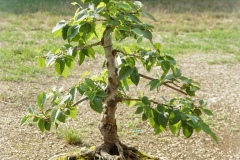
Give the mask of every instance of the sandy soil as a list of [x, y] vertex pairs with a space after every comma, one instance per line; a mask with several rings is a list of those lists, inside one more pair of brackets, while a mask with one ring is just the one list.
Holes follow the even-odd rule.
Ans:
[[[201, 82], [202, 88], [198, 93], [196, 97], [205, 99], [214, 113], [214, 116], [209, 118], [208, 122], [216, 133], [219, 139], [219, 145], [215, 144], [213, 140], [202, 132], [198, 136], [195, 132], [191, 138], [187, 139], [182, 136], [177, 137], [170, 134], [168, 131], [156, 136], [155, 137], [149, 124], [140, 120], [138, 115], [134, 115], [135, 107], [130, 108], [123, 105], [119, 106], [117, 114], [119, 127], [119, 135], [122, 141], [127, 145], [136, 147], [140, 150], [164, 160], [203, 160], [207, 159], [216, 160], [240, 160], [240, 77], [240, 64], [220, 64], [210, 65], [206, 62], [221, 55], [208, 55], [192, 54], [190, 55], [184, 55], [177, 58], [184, 74], [193, 78]], [[35, 126], [26, 126], [20, 127], [20, 120], [26, 112], [28, 105], [33, 104], [37, 93], [43, 90], [56, 86], [69, 85], [74, 83], [78, 76], [71, 76], [67, 80], [62, 78], [40, 77], [38, 81], [31, 83], [27, 82], [17, 83], [0, 81], [0, 159], [7, 160], [20, 159], [18, 160], [33, 159], [48, 159], [53, 156], [60, 153], [79, 149], [80, 147], [96, 145], [100, 144], [101, 140], [99, 131], [97, 129], [97, 125], [100, 118], [99, 114], [93, 112], [85, 102], [78, 106], [79, 110], [76, 121], [70, 120], [65, 124], [60, 126], [62, 129], [67, 127], [74, 128], [79, 131], [83, 138], [83, 144], [78, 146], [70, 145], [56, 135], [54, 131], [42, 134]], [[86, 62], [86, 66], [79, 68], [80, 72], [87, 68], [97, 67]], [[94, 70], [95, 74], [98, 71]]]

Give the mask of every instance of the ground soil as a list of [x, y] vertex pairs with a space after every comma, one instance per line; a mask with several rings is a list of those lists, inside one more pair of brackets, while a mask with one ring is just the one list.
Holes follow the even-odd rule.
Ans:
[[[155, 137], [148, 122], [142, 122], [138, 115], [134, 115], [135, 107], [130, 108], [124, 105], [119, 105], [117, 113], [120, 140], [127, 145], [135, 147], [144, 152], [158, 157], [164, 160], [203, 160], [207, 159], [218, 160], [236, 160], [240, 159], [240, 81], [240, 64], [217, 64], [211, 65], [206, 62], [221, 57], [221, 55], [211, 54], [193, 54], [187, 55], [188, 54], [176, 57], [184, 74], [193, 78], [201, 82], [201, 91], [198, 92], [197, 97], [205, 99], [208, 103], [209, 108], [213, 110], [214, 116], [206, 119], [217, 135], [219, 140], [219, 146], [213, 140], [202, 132], [199, 134], [194, 133], [192, 137], [187, 139], [180, 135], [179, 137], [171, 135], [169, 130]], [[60, 128], [75, 128], [83, 137], [81, 145], [69, 145], [53, 131], [46, 133], [41, 133], [37, 127], [28, 125], [20, 127], [20, 120], [26, 112], [28, 105], [35, 104], [35, 97], [39, 92], [55, 86], [59, 87], [63, 85], [69, 86], [80, 77], [78, 76], [71, 76], [67, 79], [45, 76], [40, 76], [38, 80], [34, 82], [8, 82], [0, 81], [0, 159], [7, 160], [20, 159], [18, 160], [33, 159], [48, 159], [57, 154], [75, 150], [80, 148], [101, 144], [101, 138], [97, 127], [100, 115], [91, 110], [87, 103], [83, 103], [78, 106], [79, 111], [76, 121], [70, 120], [65, 124], [60, 126]], [[96, 63], [85, 63], [85, 65], [79, 68], [79, 72], [86, 70], [88, 68], [96, 68], [92, 73], [97, 73], [99, 67], [95, 67]], [[161, 97], [167, 88], [164, 88], [157, 96]], [[228, 56], [221, 58], [230, 58]], [[169, 93], [176, 93], [172, 91]]]

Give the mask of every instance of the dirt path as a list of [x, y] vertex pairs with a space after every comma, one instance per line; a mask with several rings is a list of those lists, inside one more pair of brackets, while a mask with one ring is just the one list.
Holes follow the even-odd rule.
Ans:
[[[168, 132], [155, 136], [147, 122], [141, 122], [136, 114], [134, 116], [135, 107], [131, 108], [124, 106], [119, 107], [118, 112], [119, 134], [123, 142], [129, 145], [136, 147], [140, 150], [159, 157], [165, 160], [179, 159], [186, 160], [203, 160], [207, 159], [226, 160], [236, 160], [240, 159], [240, 94], [240, 64], [225, 64], [209, 65], [206, 59], [213, 59], [214, 55], [206, 55], [194, 54], [190, 55], [185, 55], [178, 58], [182, 68], [183, 74], [187, 75], [201, 82], [202, 88], [197, 96], [206, 100], [214, 113], [214, 117], [207, 120], [217, 133], [220, 142], [217, 146], [209, 137], [202, 133], [200, 135], [194, 134], [191, 138], [187, 139], [182, 136], [178, 137], [173, 136]], [[22, 160], [29, 159], [47, 159], [54, 155], [59, 153], [78, 149], [79, 147], [96, 145], [100, 143], [99, 131], [97, 130], [98, 118], [95, 120], [91, 117], [95, 116], [100, 118], [100, 116], [89, 109], [87, 105], [78, 106], [79, 110], [77, 121], [72, 124], [70, 122], [59, 127], [70, 127], [75, 128], [83, 135], [83, 144], [80, 146], [72, 146], [65, 143], [64, 140], [58, 138], [53, 132], [41, 134], [39, 130], [34, 126], [28, 126], [20, 127], [20, 120], [26, 111], [26, 107], [30, 104], [35, 104], [34, 99], [39, 91], [44, 90], [53, 86], [52, 84], [57, 83], [57, 78], [41, 77], [39, 81], [34, 83], [24, 83], [0, 82], [0, 159], [7, 160], [18, 159]], [[65, 83], [64, 79], [59, 79], [58, 87]], [[68, 83], [73, 82], [78, 77], [71, 77]], [[126, 119], [121, 115], [124, 115], [128, 118]], [[90, 64], [88, 67], [92, 67]]]

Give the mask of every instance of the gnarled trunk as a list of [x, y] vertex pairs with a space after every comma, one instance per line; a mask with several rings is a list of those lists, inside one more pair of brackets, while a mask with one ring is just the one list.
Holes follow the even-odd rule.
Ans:
[[117, 107], [118, 97], [118, 70], [115, 63], [115, 53], [113, 52], [111, 35], [107, 35], [107, 33], [108, 29], [106, 29], [103, 36], [103, 45], [105, 52], [106, 62], [108, 73], [108, 85], [106, 91], [108, 95], [104, 102], [104, 106], [100, 124], [99, 125], [99, 129], [103, 137], [105, 149], [105, 152], [110, 153], [111, 153], [113, 148], [117, 148], [117, 146], [116, 145], [120, 143], [119, 140], [117, 133], [117, 128], [115, 116], [116, 111]]

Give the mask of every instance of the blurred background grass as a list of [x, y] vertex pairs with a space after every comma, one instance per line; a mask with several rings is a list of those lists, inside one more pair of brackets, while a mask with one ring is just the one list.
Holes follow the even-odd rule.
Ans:
[[[142, 16], [144, 22], [154, 25], [154, 39], [162, 44], [162, 52], [176, 55], [197, 53], [198, 54], [207, 54], [230, 55], [229, 58], [219, 58], [211, 60], [211, 64], [232, 63], [240, 63], [240, 0], [153, 0], [143, 1], [146, 10], [153, 14], [156, 18], [158, 22], [154, 22]], [[72, 18], [77, 6], [70, 5], [73, 0], [0, 0], [0, 80], [9, 81], [35, 81], [39, 75], [48, 74], [47, 72], [36, 65], [36, 56], [41, 55], [41, 50], [56, 48], [65, 43], [63, 40], [54, 38], [51, 32], [52, 29], [59, 20]], [[151, 44], [143, 43], [146, 46]], [[129, 44], [129, 42], [124, 42], [124, 44]]]
[[[239, 12], [240, 1], [238, 0], [146, 0], [139, 0], [143, 2], [148, 9], [159, 10], [167, 12], [181, 13], [190, 12], [194, 13], [199, 12], [206, 12], [204, 11], [213, 12]], [[46, 12], [50, 12], [53, 14], [61, 14], [65, 15], [72, 14], [74, 11], [74, 7], [70, 5], [69, 4], [75, 0], [1, 0], [0, 0], [1, 4], [0, 7], [0, 11], [3, 12], [13, 13], [17, 14], [30, 13], [34, 13], [39, 11]], [[79, 0], [74, 1], [80, 2]]]

